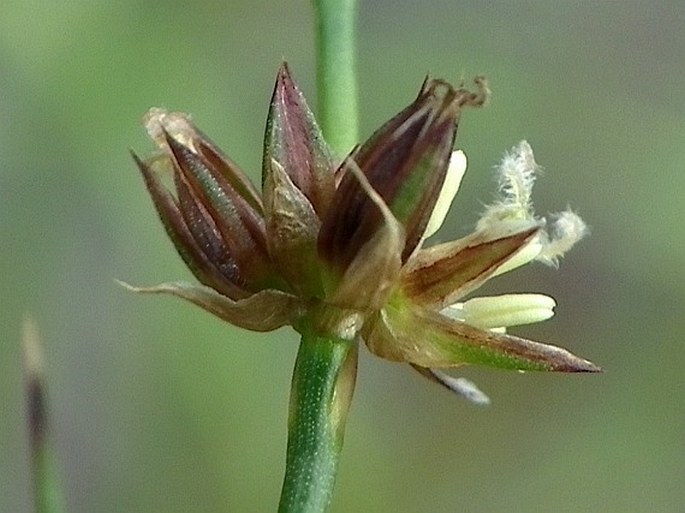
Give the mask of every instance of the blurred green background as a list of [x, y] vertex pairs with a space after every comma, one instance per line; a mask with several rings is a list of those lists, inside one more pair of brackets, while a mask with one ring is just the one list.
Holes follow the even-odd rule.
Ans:
[[[406, 367], [381, 361], [363, 351], [333, 512], [683, 512], [685, 501], [685, 409], [683, 320], [685, 244], [683, 196], [685, 192], [685, 4], [681, 1], [456, 1], [410, 2], [378, 0], [360, 4], [359, 71], [363, 137], [413, 98], [426, 72], [453, 80], [486, 73], [494, 90], [490, 108], [464, 114], [458, 142], [471, 159], [458, 201], [438, 239], [446, 240], [467, 232], [494, 191], [491, 169], [504, 150], [526, 137], [546, 171], [534, 191], [539, 214], [573, 207], [591, 225], [592, 235], [569, 254], [558, 271], [535, 265], [490, 283], [489, 291], [537, 291], [552, 294], [560, 304], [553, 321], [514, 332], [567, 347], [607, 368], [604, 375], [581, 376], [521, 374], [471, 368], [463, 371], [494, 398], [491, 408], [475, 408], [427, 382]], [[152, 150], [139, 121], [151, 105], [185, 111], [258, 181], [263, 126], [275, 71], [284, 57], [313, 105], [315, 101], [312, 17], [308, 1], [141, 2], [11, 0], [3, 5], [0, 21], [0, 261], [2, 296], [0, 312], [0, 512], [31, 511], [19, 342], [20, 321], [27, 310], [39, 321], [47, 355], [53, 427], [70, 512], [275, 512], [283, 471], [288, 388], [298, 340], [289, 328], [264, 336], [237, 330], [179, 300], [132, 295], [114, 284], [113, 277], [141, 285], [189, 277], [162, 229], [126, 149]]]

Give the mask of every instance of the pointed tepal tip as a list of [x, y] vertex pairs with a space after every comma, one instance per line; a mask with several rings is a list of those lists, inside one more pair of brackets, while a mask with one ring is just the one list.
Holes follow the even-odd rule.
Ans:
[[143, 160], [137, 155], [133, 149], [129, 149], [129, 152], [137, 167], [139, 171], [145, 175], [148, 171], [147, 166]]
[[283, 60], [279, 68], [278, 73], [278, 79], [290, 77], [290, 72], [288, 62], [285, 60]]
[[[293, 99], [298, 97], [299, 91], [292, 78], [287, 62], [284, 60], [278, 70], [270, 102], [269, 112], [267, 119], [267, 132], [265, 141], [265, 145], [269, 144], [269, 148], [265, 148], [265, 152], [270, 154], [273, 150], [270, 146], [275, 143], [271, 139], [275, 136], [274, 131], [279, 132], [283, 130], [283, 117], [287, 115]], [[263, 164], [266, 168], [269, 160], [265, 160]]]
[[579, 373], [601, 373], [605, 371], [599, 366], [585, 359], [581, 358], [569, 353], [567, 357], [560, 361], [558, 366], [552, 370], [560, 372]]
[[554, 345], [537, 343], [518, 339], [522, 346], [528, 348], [528, 356], [530, 360], [542, 365], [538, 370], [544, 370], [550, 372], [579, 373], [596, 373], [603, 372], [603, 369], [590, 361], [580, 357], [563, 348]]
[[[278, 71], [274, 91], [272, 96], [271, 105], [273, 110], [274, 104], [281, 104], [279, 109], [286, 109], [290, 110], [294, 107], [300, 109], [299, 105], [303, 100], [301, 91], [292, 74], [289, 66], [287, 62], [283, 61]], [[295, 102], [295, 106], [291, 105]]]
[[281, 96], [285, 95], [284, 89], [296, 89], [288, 63], [284, 60], [281, 64], [278, 70], [277, 74], [275, 87], [273, 97]]
[[417, 96], [417, 98], [419, 98], [427, 91], [427, 87], [431, 79], [430, 75], [427, 73], [425, 76], [423, 81], [420, 87], [419, 92]]
[[576, 372], [599, 373], [605, 372], [603, 368], [587, 360], [582, 359], [582, 364], [574, 371]]

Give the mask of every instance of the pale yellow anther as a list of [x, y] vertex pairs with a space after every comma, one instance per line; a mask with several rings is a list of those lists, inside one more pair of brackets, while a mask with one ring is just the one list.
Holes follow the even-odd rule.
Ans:
[[542, 294], [504, 294], [506, 295], [473, 298], [463, 303], [462, 309], [467, 323], [476, 326], [486, 329], [515, 326], [540, 322], [550, 318], [554, 315], [555, 299]]
[[498, 330], [509, 327], [540, 322], [550, 318], [554, 315], [555, 299], [542, 294], [504, 294], [506, 295], [478, 297], [448, 307], [443, 313], [449, 316], [483, 329]]
[[463, 151], [457, 150], [452, 153], [442, 189], [425, 230], [423, 237], [425, 239], [436, 233], [443, 223], [448, 211], [459, 188], [467, 166], [467, 160]]

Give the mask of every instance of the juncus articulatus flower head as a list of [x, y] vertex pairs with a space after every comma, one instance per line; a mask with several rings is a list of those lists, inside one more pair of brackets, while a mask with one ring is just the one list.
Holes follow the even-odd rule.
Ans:
[[268, 114], [264, 145], [261, 194], [237, 165], [193, 125], [187, 115], [152, 108], [145, 117], [145, 127], [159, 150], [148, 160], [136, 159], [163, 225], [177, 250], [200, 283], [172, 282], [136, 291], [179, 295], [236, 326], [264, 332], [289, 324], [300, 332], [304, 326], [346, 340], [363, 340], [372, 353], [389, 360], [408, 363], [423, 375], [467, 396], [474, 393], [470, 385], [443, 374], [439, 369], [478, 364], [510, 369], [576, 372], [598, 372], [597, 366], [560, 348], [509, 335], [505, 328], [551, 318], [555, 301], [542, 294], [510, 294], [492, 297], [470, 297], [479, 286], [497, 275], [536, 260], [554, 264], [587, 230], [578, 216], [571, 212], [559, 213], [551, 224], [535, 216], [532, 207], [531, 190], [537, 167], [529, 144], [522, 142], [505, 155], [498, 168], [499, 198], [485, 210], [473, 233], [456, 241], [430, 246], [425, 241], [440, 227], [466, 168], [466, 156], [453, 148], [462, 110], [485, 103], [488, 93], [484, 79], [477, 78], [475, 92], [438, 80], [426, 80], [415, 99], [339, 162], [329, 149], [304, 98], [285, 65], [279, 71]]

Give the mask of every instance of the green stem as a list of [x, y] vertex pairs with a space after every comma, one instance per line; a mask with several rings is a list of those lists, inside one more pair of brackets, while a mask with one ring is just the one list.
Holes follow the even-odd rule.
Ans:
[[56, 467], [56, 462], [53, 452], [46, 442], [43, 442], [42, 447], [33, 449], [31, 457], [35, 506], [35, 513], [63, 513], [65, 510], [60, 480]]
[[[299, 328], [302, 338], [293, 375], [288, 424], [288, 441], [285, 476], [278, 513], [322, 513], [326, 511], [331, 500], [339, 458], [343, 443], [346, 417], [353, 393], [356, 376], [357, 343], [315, 332], [313, 319], [304, 320]], [[328, 144], [340, 155], [346, 154], [358, 141], [358, 117], [355, 60], [355, 30], [356, 0], [314, 0], [316, 20], [317, 77], [319, 122]]]
[[297, 358], [293, 376], [288, 424], [288, 442], [286, 462], [286, 471], [278, 513], [321, 513], [327, 510], [332, 495], [339, 458], [343, 443], [345, 422], [353, 391], [356, 375], [357, 343], [318, 335], [309, 330], [303, 330], [302, 339]]
[[346, 155], [358, 141], [358, 116], [355, 41], [356, 0], [314, 0], [316, 19], [316, 47], [318, 99], [318, 117], [324, 136], [329, 144], [341, 155]]

